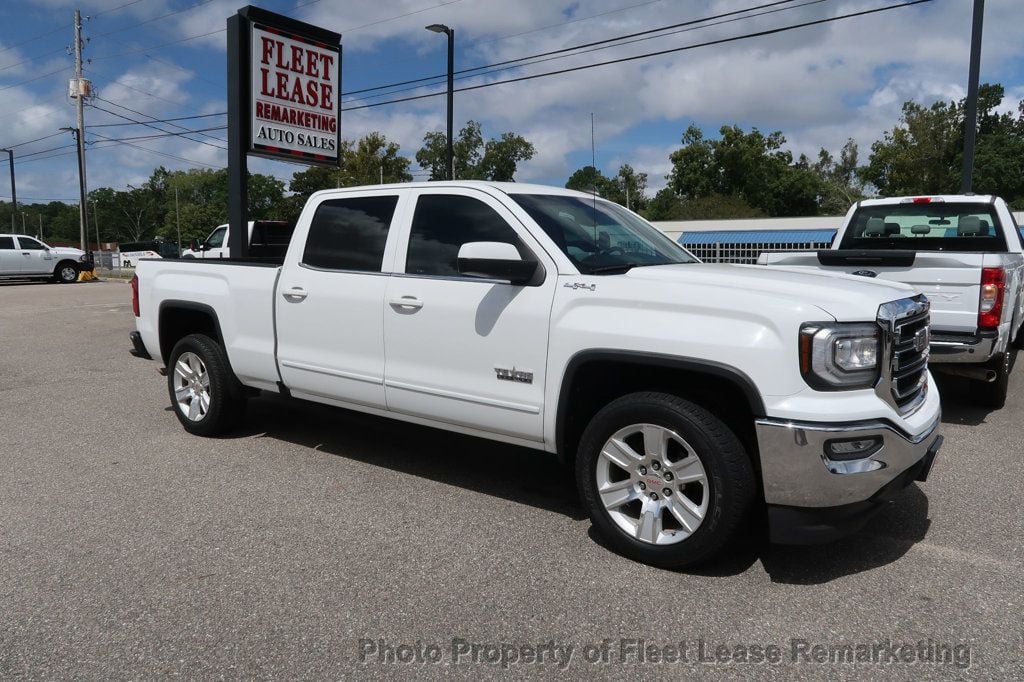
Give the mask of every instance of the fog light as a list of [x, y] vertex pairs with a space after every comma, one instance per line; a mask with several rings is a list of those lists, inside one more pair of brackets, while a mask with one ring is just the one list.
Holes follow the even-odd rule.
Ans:
[[883, 439], [879, 436], [870, 436], [862, 438], [826, 441], [824, 448], [826, 457], [835, 461], [844, 461], [862, 459], [877, 453], [883, 445]]

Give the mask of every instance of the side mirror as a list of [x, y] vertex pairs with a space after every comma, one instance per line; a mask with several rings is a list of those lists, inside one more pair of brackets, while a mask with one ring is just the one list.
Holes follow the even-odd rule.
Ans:
[[523, 259], [514, 245], [502, 242], [470, 242], [462, 245], [459, 250], [457, 264], [460, 274], [490, 279], [506, 280], [515, 285], [524, 285], [530, 282], [538, 270], [539, 265], [537, 261]]

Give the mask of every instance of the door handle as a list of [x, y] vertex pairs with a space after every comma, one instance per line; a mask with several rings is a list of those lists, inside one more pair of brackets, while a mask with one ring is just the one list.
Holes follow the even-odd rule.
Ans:
[[423, 308], [423, 302], [412, 296], [404, 296], [400, 298], [394, 298], [389, 301], [389, 305], [395, 308], [403, 308], [417, 310]]
[[291, 302], [301, 302], [308, 296], [308, 292], [304, 289], [300, 287], [293, 287], [289, 290], [283, 291], [282, 294], [285, 299]]

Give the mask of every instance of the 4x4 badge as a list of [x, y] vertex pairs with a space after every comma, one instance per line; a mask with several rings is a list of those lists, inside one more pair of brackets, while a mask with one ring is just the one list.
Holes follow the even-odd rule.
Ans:
[[566, 282], [562, 287], [569, 288], [574, 290], [583, 289], [591, 291], [596, 291], [596, 283], [570, 282]]

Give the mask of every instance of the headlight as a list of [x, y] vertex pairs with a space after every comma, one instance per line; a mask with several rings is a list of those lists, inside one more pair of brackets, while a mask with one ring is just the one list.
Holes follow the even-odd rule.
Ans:
[[848, 390], [874, 387], [879, 375], [880, 330], [877, 325], [861, 323], [808, 323], [801, 327], [799, 341], [800, 371], [808, 385], [819, 390]]

